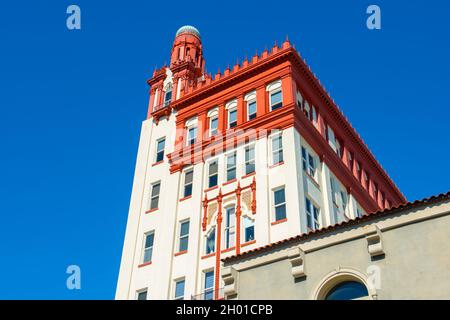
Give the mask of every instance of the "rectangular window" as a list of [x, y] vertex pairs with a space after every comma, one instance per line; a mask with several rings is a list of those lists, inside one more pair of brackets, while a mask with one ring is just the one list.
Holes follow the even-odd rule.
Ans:
[[256, 100], [252, 100], [247, 103], [247, 110], [248, 120], [251, 120], [256, 118], [257, 114], [257, 107]]
[[155, 162], [160, 162], [164, 160], [164, 154], [165, 142], [165, 138], [162, 138], [157, 141], [156, 156]]
[[254, 221], [251, 219], [247, 217], [244, 217], [244, 230], [245, 242], [251, 241], [255, 239], [254, 234]]
[[237, 126], [237, 109], [233, 109], [229, 110], [229, 128], [233, 128]]
[[196, 128], [195, 126], [188, 129], [188, 145], [192, 145], [196, 143], [197, 135], [197, 126]]
[[314, 157], [303, 147], [301, 148], [302, 154], [302, 166], [304, 171], [308, 173], [315, 181], [316, 179], [316, 166]]
[[158, 208], [160, 191], [160, 182], [157, 182], [152, 184], [151, 189], [150, 206], [150, 210]]
[[284, 187], [273, 191], [274, 197], [274, 203], [275, 221], [279, 221], [285, 219], [286, 219], [286, 206], [285, 195], [285, 191]]
[[209, 164], [208, 177], [208, 187], [211, 188], [218, 185], [218, 162], [216, 161], [214, 161]]
[[185, 283], [185, 279], [175, 280], [175, 288], [174, 299], [177, 300], [182, 300], [184, 299]]
[[225, 234], [225, 248], [230, 248], [234, 246], [235, 244], [235, 208], [233, 207], [229, 207], [231, 208], [226, 209], [226, 222], [224, 230]]
[[255, 147], [253, 146], [249, 146], [245, 148], [245, 173], [246, 175], [255, 172]]
[[310, 198], [305, 198], [305, 202], [307, 217], [307, 227], [312, 230], [316, 230], [320, 227], [319, 218], [320, 212], [319, 208], [314, 205], [309, 199]]
[[217, 116], [210, 118], [210, 136], [212, 136], [217, 135], [218, 131], [218, 118]]
[[232, 154], [227, 156], [226, 161], [227, 173], [226, 171], [227, 180], [225, 181], [230, 181], [236, 178], [236, 154], [235, 152]]
[[189, 230], [189, 220], [185, 221], [180, 223], [180, 228], [179, 247], [179, 252], [187, 251], [188, 250]]
[[272, 111], [282, 107], [282, 91], [281, 90], [274, 92], [270, 93], [270, 106]]
[[207, 271], [209, 272], [204, 272], [204, 300], [213, 300], [214, 296], [213, 297], [214, 289], [214, 271]]
[[152, 261], [152, 255], [154, 239], [154, 232], [150, 232], [150, 233], [145, 234], [144, 239], [144, 249], [143, 254], [142, 263], [147, 263]]
[[138, 291], [137, 294], [137, 300], [147, 300], [147, 289], [145, 289]]
[[168, 104], [171, 102], [172, 98], [172, 90], [169, 90], [171, 91], [167, 91], [165, 94], [164, 101], [164, 106], [170, 105]]
[[282, 135], [280, 134], [273, 137], [272, 138], [272, 157], [273, 165], [283, 162], [283, 152]]
[[193, 169], [192, 169], [185, 171], [184, 182], [184, 192], [183, 196], [186, 197], [188, 197], [192, 195], [193, 179]]
[[215, 240], [216, 242], [215, 233], [215, 228], [212, 228], [212, 229], [209, 233], [206, 238], [206, 254], [209, 254], [215, 252]]

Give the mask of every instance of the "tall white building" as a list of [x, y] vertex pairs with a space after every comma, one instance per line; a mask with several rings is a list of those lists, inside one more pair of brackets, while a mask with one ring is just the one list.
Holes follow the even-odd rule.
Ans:
[[170, 65], [155, 71], [148, 83], [151, 87], [147, 118], [142, 125], [136, 168], [116, 295], [116, 299], [219, 299], [223, 297], [220, 273], [223, 258], [341, 222], [363, 214], [401, 204], [407, 201], [382, 168], [296, 51], [287, 40], [282, 44], [213, 75], [206, 74], [200, 35], [195, 27], [185, 26], [178, 30], [172, 49]]

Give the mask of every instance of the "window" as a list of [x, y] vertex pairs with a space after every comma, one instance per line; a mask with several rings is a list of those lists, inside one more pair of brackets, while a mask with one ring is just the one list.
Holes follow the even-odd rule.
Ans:
[[146, 263], [151, 262], [152, 258], [153, 245], [154, 241], [154, 232], [150, 232], [150, 233], [145, 234], [144, 239], [144, 249], [143, 254], [142, 263]]
[[208, 187], [211, 188], [218, 185], [218, 164], [217, 160], [215, 161], [214, 161], [209, 164], [208, 181]]
[[244, 237], [246, 243], [255, 239], [254, 232], [254, 221], [248, 217], [244, 217]]
[[324, 300], [352, 300], [367, 297], [368, 295], [368, 291], [366, 287], [362, 283], [354, 281], [346, 281], [337, 285], [329, 291]]
[[279, 221], [285, 219], [286, 219], [286, 206], [285, 195], [285, 191], [284, 187], [281, 188], [277, 190], [274, 190], [273, 195], [274, 193], [274, 205], [275, 217], [275, 221]]
[[236, 178], [236, 152], [235, 152], [230, 155], [227, 156], [226, 161], [227, 171], [226, 173], [227, 181], [230, 181]]
[[253, 146], [247, 146], [245, 149], [245, 174], [247, 175], [252, 173], [255, 172], [255, 147]]
[[180, 228], [179, 247], [179, 252], [187, 251], [188, 250], [189, 230], [189, 220], [185, 221], [180, 223]]
[[282, 135], [280, 134], [277, 135], [272, 137], [272, 157], [273, 165], [283, 162], [283, 154]]
[[280, 90], [276, 90], [278, 91], [271, 92], [270, 95], [270, 106], [272, 111], [280, 108], [281, 106], [282, 108], [282, 91]]
[[210, 118], [210, 136], [212, 136], [217, 135], [218, 131], [218, 116], [215, 116]]
[[302, 156], [302, 162], [303, 170], [306, 172], [315, 180], [317, 179], [316, 174], [316, 166], [314, 157], [303, 147], [301, 148]]
[[193, 169], [192, 169], [185, 171], [184, 182], [184, 192], [183, 196], [186, 197], [188, 197], [192, 195], [193, 179]]
[[175, 288], [174, 299], [177, 300], [182, 300], [184, 299], [185, 283], [185, 279], [175, 280]]
[[214, 286], [214, 271], [206, 271], [208, 272], [204, 272], [204, 299], [207, 300], [213, 300]]
[[145, 289], [138, 291], [137, 294], [137, 300], [147, 300], [147, 289]]
[[233, 128], [237, 126], [237, 109], [235, 108], [229, 110], [229, 120], [228, 118], [229, 126], [227, 127], [232, 128]]
[[309, 198], [305, 198], [306, 211], [307, 217], [307, 227], [312, 230], [316, 230], [320, 227], [319, 216], [320, 216], [320, 212], [319, 208], [314, 205]]
[[209, 254], [215, 252], [215, 228], [212, 228], [208, 234], [207, 233], [206, 242], [206, 254]]
[[165, 92], [164, 101], [164, 106], [168, 106], [170, 104], [172, 97], [172, 88], [170, 85], [169, 91], [167, 91]]
[[235, 209], [234, 207], [230, 207], [226, 209], [226, 222], [224, 230], [225, 234], [225, 248], [230, 248], [234, 246], [235, 244]]
[[197, 127], [195, 126], [188, 128], [188, 145], [192, 145], [196, 143], [197, 133]]
[[257, 107], [256, 100], [252, 100], [247, 102], [247, 114], [248, 120], [251, 120], [256, 118], [257, 114]]
[[156, 154], [156, 157], [155, 162], [160, 162], [164, 160], [164, 154], [165, 142], [165, 138], [160, 138], [162, 139], [157, 140]]
[[150, 206], [150, 210], [156, 209], [158, 208], [160, 189], [160, 182], [157, 182], [152, 184], [151, 189]]

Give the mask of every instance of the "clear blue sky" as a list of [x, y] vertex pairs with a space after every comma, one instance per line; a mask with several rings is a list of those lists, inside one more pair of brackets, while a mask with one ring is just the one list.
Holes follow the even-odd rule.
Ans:
[[[216, 7], [216, 1], [122, 1], [75, 1], [25, 1], [2, 3], [0, 11], [0, 215], [0, 298], [113, 299], [115, 291], [131, 190], [141, 122], [146, 116], [148, 89], [146, 82], [155, 66], [168, 62], [174, 33], [183, 24], [192, 24], [201, 31], [208, 70], [214, 73], [239, 59], [283, 41], [287, 34], [384, 167], [410, 201], [450, 190], [449, 148], [450, 84], [449, 3], [442, 1], [293, 1], [289, 4], [277, 0], [269, 6], [259, 1], [228, 1], [226, 7]], [[82, 273], [82, 288], [79, 292], [66, 290], [66, 267], [71, 264], [80, 265]], [[369, 4], [378, 4], [382, 11], [382, 31], [369, 31], [366, 27], [366, 9]], [[82, 14], [82, 31], [69, 31], [66, 27], [66, 7], [71, 4], [79, 4]]]

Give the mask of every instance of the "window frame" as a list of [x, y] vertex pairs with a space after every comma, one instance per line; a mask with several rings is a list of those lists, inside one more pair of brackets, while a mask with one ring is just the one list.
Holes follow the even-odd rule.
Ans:
[[[204, 251], [206, 255], [212, 254], [216, 252], [216, 227], [214, 226], [206, 233], [205, 238], [205, 249]], [[208, 252], [208, 247], [209, 249], [208, 242], [212, 234], [214, 235], [213, 242], [213, 250]]]
[[[179, 221], [178, 241], [178, 252], [183, 252], [188, 251], [189, 246], [189, 242], [190, 224], [190, 219], [186, 219]], [[188, 224], [187, 231], [187, 233], [182, 235], [183, 225], [187, 223]], [[186, 247], [184, 248], [182, 248], [182, 242], [185, 238], [186, 240]]]
[[[148, 300], [148, 288], [143, 288], [136, 291], [136, 300], [139, 301], [144, 301]], [[144, 293], [145, 293], [145, 299], [139, 299], [139, 296]]]
[[[280, 164], [284, 162], [284, 158], [283, 141], [283, 136], [282, 132], [275, 134], [270, 136], [271, 146], [270, 144], [271, 151], [271, 155], [272, 155], [271, 159], [272, 165], [275, 165]], [[274, 140], [276, 139], [280, 139], [280, 146], [278, 149], [274, 149]], [[278, 160], [280, 161], [276, 162], [275, 161], [275, 153], [277, 153], [281, 154], [281, 155]]]
[[[191, 168], [185, 169], [184, 173], [183, 190], [183, 198], [186, 198], [192, 196], [193, 188], [194, 169], [193, 167]], [[191, 176], [191, 180], [189, 184], [189, 182], [187, 182], [187, 176], [190, 172]], [[186, 192], [188, 186], [190, 186], [190, 192], [188, 195]]]
[[[153, 256], [153, 252], [155, 236], [155, 230], [151, 230], [151, 231], [144, 233], [142, 251], [141, 264], [151, 263], [152, 261]], [[150, 236], [152, 236], [151, 246], [147, 247], [147, 238]], [[149, 251], [150, 251], [150, 255], [149, 260], [146, 260], [146, 252]]]
[[[159, 201], [161, 190], [161, 181], [156, 181], [151, 184], [150, 193], [149, 206], [149, 210], [157, 210], [159, 207]], [[153, 193], [156, 186], [159, 186], [159, 189], [157, 195], [154, 195]], [[153, 204], [153, 201], [156, 197], [156, 205], [154, 208]]]
[[[218, 115], [214, 115], [209, 118], [209, 135], [210, 137], [215, 136], [218, 134], [219, 119]], [[213, 131], [212, 127], [213, 128], [212, 124], [215, 119], [217, 121], [217, 125], [215, 129]]]
[[[283, 107], [283, 95], [282, 88], [280, 87], [269, 91], [269, 103], [270, 111], [278, 110], [279, 109]], [[279, 93], [280, 93], [280, 102], [273, 104], [272, 103], [272, 96]], [[276, 106], [276, 108], [273, 107]]]
[[[321, 228], [321, 214], [320, 207], [311, 199], [307, 196], [305, 196], [305, 208], [307, 223], [306, 225], [307, 229], [312, 231], [317, 230]], [[307, 206], [309, 202], [310, 206]]]
[[[256, 154], [256, 148], [255, 144], [249, 144], [244, 147], [244, 169], [245, 175], [248, 175], [253, 173], [256, 172], [256, 160], [255, 162]], [[247, 151], [249, 150], [252, 149], [253, 151], [253, 159], [249, 158], [248, 160], [247, 157]], [[254, 170], [250, 171], [247, 170], [249, 165], [252, 165]]]
[[[237, 177], [237, 152], [235, 151], [234, 151], [227, 153], [225, 156], [225, 176], [226, 182], [232, 181], [236, 179]], [[230, 157], [234, 157], [234, 164], [230, 166], [229, 163], [229, 159]], [[232, 174], [234, 175], [230, 180], [229, 176], [229, 173], [230, 171], [235, 173]]]
[[[272, 189], [272, 198], [273, 206], [272, 204], [273, 210], [273, 214], [274, 222], [282, 221], [283, 220], [287, 219], [287, 207], [286, 194], [285, 185]], [[276, 192], [281, 191], [279, 190], [283, 190], [284, 198], [284, 202], [278, 203], [277, 205], [276, 200], [276, 195], [275, 197]], [[281, 207], [284, 206], [284, 217], [278, 219], [277, 214], [277, 207]]]
[[[208, 269], [203, 271], [203, 283], [202, 287], [203, 291], [203, 296], [204, 300], [214, 300], [214, 290], [215, 292], [214, 284], [215, 270], [213, 269]], [[212, 286], [208, 287], [207, 286], [207, 274], [212, 274], [211, 279], [212, 277]], [[211, 295], [211, 299], [206, 299], [206, 295], [212, 294]]]
[[[235, 247], [236, 243], [236, 209], [235, 205], [230, 205], [225, 208], [225, 214], [226, 220], [225, 218], [224, 233], [224, 248], [227, 249], [234, 247]], [[230, 220], [230, 216], [233, 216], [232, 222], [233, 222], [231, 225]], [[232, 209], [233, 211], [233, 215], [229, 214], [229, 213]], [[230, 241], [232, 239], [235, 241]]]
[[[153, 162], [158, 163], [164, 161], [165, 149], [165, 143], [166, 137], [162, 137], [156, 140], [156, 148], [155, 161]], [[160, 142], [163, 142], [163, 145], [162, 150], [159, 150], [159, 146]], [[159, 156], [161, 152], [162, 154], [161, 159], [158, 158], [160, 158]]]
[[[219, 162], [217, 158], [213, 160], [210, 160], [208, 163], [208, 173], [207, 177], [208, 181], [207, 182], [208, 188], [213, 188], [219, 185]], [[211, 165], [214, 163], [216, 163], [216, 167], [217, 167], [215, 174], [211, 174]], [[216, 181], [215, 185], [211, 185], [211, 177], [215, 175], [216, 177]]]
[[[185, 286], [186, 282], [185, 277], [183, 277], [181, 278], [176, 279], [175, 278], [174, 283], [173, 300], [184, 300], [185, 292]], [[181, 296], [177, 296], [177, 286], [179, 283], [183, 283], [183, 291]]]
[[[310, 152], [306, 147], [302, 146], [301, 147], [302, 167], [303, 171], [309, 176], [317, 183], [318, 181], [318, 176], [317, 178], [318, 171], [316, 157], [310, 153]], [[311, 166], [311, 162], [312, 160], [312, 164]]]
[[[255, 240], [255, 221], [251, 217], [244, 215], [242, 220], [243, 230], [243, 235], [244, 243], [249, 242]], [[247, 229], [249, 228], [253, 228], [253, 238], [251, 239], [247, 239]], [[250, 221], [251, 222], [251, 226], [246, 226], [246, 221]]]
[[[246, 100], [247, 106], [247, 121], [249, 121], [253, 120], [257, 118], [257, 100], [258, 99], [254, 98], [247, 101]], [[254, 113], [250, 113], [250, 105], [253, 104], [255, 105], [255, 108]]]
[[[228, 129], [232, 129], [236, 127], [237, 127], [238, 121], [238, 111], [237, 107], [232, 107], [228, 109], [227, 127]], [[235, 113], [235, 121], [231, 122], [231, 114], [234, 113]], [[232, 125], [233, 123], [233, 127]]]

